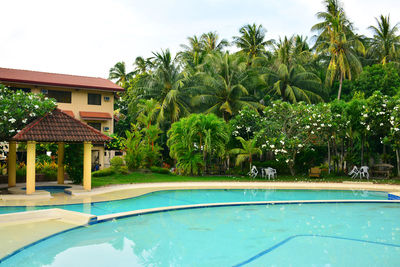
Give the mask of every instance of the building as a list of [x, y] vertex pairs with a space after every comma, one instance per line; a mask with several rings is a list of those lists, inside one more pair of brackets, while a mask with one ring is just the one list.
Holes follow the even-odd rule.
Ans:
[[[56, 99], [58, 108], [71, 116], [84, 122], [105, 134], [111, 134], [114, 130], [114, 104], [115, 94], [125, 90], [111, 81], [101, 78], [51, 73], [4, 68], [0, 68], [0, 83], [12, 89], [20, 89], [27, 92], [42, 93], [48, 97]], [[104, 145], [94, 145], [92, 149], [92, 163], [93, 167], [97, 165], [101, 168], [108, 167], [110, 158], [114, 156], [112, 151], [105, 151]]]

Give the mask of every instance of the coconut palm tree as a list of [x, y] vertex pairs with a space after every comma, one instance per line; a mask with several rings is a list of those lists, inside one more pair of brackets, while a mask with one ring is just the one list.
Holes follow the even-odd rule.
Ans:
[[201, 43], [204, 50], [208, 53], [214, 52], [216, 51], [220, 51], [225, 47], [229, 45], [229, 42], [225, 39], [221, 39], [223, 40], [219, 41], [219, 37], [217, 33], [215, 32], [210, 32], [202, 34], [201, 39]]
[[189, 45], [183, 44], [180, 46], [185, 50], [178, 53], [177, 56], [181, 62], [181, 64], [186, 72], [191, 74], [191, 75], [195, 74], [198, 70], [199, 66], [204, 63], [204, 61], [206, 54], [202, 40], [195, 35], [192, 37], [188, 37]]
[[148, 73], [148, 72], [152, 66], [152, 64], [150, 60], [148, 59], [144, 59], [144, 58], [139, 56], [139, 57], [136, 58], [134, 64], [133, 64], [135, 68], [133, 72], [134, 72], [135, 75], [139, 74], [143, 74]]
[[392, 26], [390, 22], [390, 16], [386, 16], [381, 15], [379, 18], [375, 18], [378, 26], [370, 26], [369, 29], [373, 32], [373, 36], [370, 40], [371, 45], [368, 52], [373, 55], [378, 62], [385, 64], [385, 63], [398, 60], [399, 55], [400, 41], [400, 37], [397, 33], [399, 29], [399, 23]]
[[148, 97], [156, 99], [160, 103], [161, 107], [158, 117], [158, 121], [168, 120], [172, 122], [177, 121], [182, 116], [189, 114], [189, 107], [187, 93], [184, 84], [187, 78], [181, 73], [170, 53], [169, 49], [168, 49], [159, 53], [153, 53], [154, 57], [152, 58], [154, 66], [154, 70], [147, 78], [147, 83], [144, 87]]
[[265, 40], [265, 35], [266, 31], [262, 25], [258, 25], [254, 24], [252, 25], [248, 24], [241, 27], [239, 31], [241, 35], [239, 36], [234, 36], [233, 39], [234, 39], [233, 43], [245, 53], [248, 57], [248, 64], [250, 65], [253, 60], [257, 57], [262, 55], [266, 51], [265, 48], [268, 45], [272, 44], [273, 40]]
[[133, 73], [134, 72], [131, 72], [127, 73], [126, 70], [125, 62], [121, 61], [123, 62], [118, 62], [113, 66], [115, 67], [110, 68], [109, 75], [109, 79], [112, 80], [117, 80], [114, 82], [124, 88], [128, 80], [132, 77]]
[[245, 99], [248, 95], [248, 91], [243, 85], [248, 76], [245, 58], [238, 54], [231, 55], [227, 52], [223, 54], [219, 53], [218, 54], [208, 55], [207, 63], [211, 66], [210, 71], [208, 72], [199, 73], [198, 76], [200, 76], [204, 86], [201, 89], [200, 94], [193, 97], [191, 102], [195, 106], [204, 105], [210, 108], [206, 109], [206, 113], [214, 113], [222, 116], [226, 121], [245, 106], [248, 106], [254, 109], [262, 107], [259, 103]]
[[237, 137], [235, 138], [241, 142], [242, 148], [239, 148], [233, 149], [229, 152], [234, 155], [237, 155], [236, 160], [236, 166], [240, 165], [243, 162], [247, 160], [249, 161], [249, 166], [251, 172], [251, 170], [253, 159], [253, 155], [257, 155], [261, 156], [262, 154], [262, 150], [256, 146], [257, 141], [256, 138], [250, 139], [246, 141], [246, 140], [241, 137]]
[[330, 59], [328, 66], [325, 80], [328, 85], [332, 85], [333, 81], [339, 76], [339, 82], [338, 99], [340, 99], [341, 95], [342, 84], [344, 79], [352, 80], [352, 74], [358, 75], [362, 70], [362, 66], [357, 56], [357, 52], [364, 54], [365, 53], [365, 49], [362, 43], [353, 32], [353, 26], [346, 16], [343, 8], [338, 0], [325, 0], [326, 7], [326, 11], [317, 13], [317, 17], [323, 21], [314, 25], [311, 30], [318, 32], [315, 48], [317, 52], [329, 55]]
[[280, 96], [284, 101], [288, 101], [294, 103], [298, 101], [304, 101], [308, 103], [315, 102], [322, 102], [323, 100], [320, 95], [321, 91], [321, 82], [317, 75], [305, 69], [301, 63], [304, 62], [304, 59], [309, 58], [310, 54], [300, 37], [293, 36], [289, 38], [280, 39], [278, 43], [275, 45], [274, 54], [274, 63], [266, 74], [261, 75], [269, 89], [269, 92]]

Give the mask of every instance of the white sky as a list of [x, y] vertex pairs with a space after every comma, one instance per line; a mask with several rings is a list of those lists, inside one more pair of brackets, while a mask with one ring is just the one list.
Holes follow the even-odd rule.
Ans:
[[[231, 40], [232, 36], [238, 35], [238, 29], [245, 24], [252, 23], [262, 24], [267, 30], [267, 39], [276, 39], [280, 36], [289, 35], [296, 33], [311, 37], [310, 27], [318, 22], [314, 14], [324, 10], [321, 0], [184, 0], [33, 0], [0, 0], [1, 19], [0, 28], [0, 67], [12, 68], [101, 77], [107, 78], [109, 70], [117, 61], [125, 61], [129, 71], [136, 56], [150, 57], [152, 51], [169, 48], [174, 52], [180, 49], [180, 44], [186, 43], [186, 37], [216, 30], [221, 37]], [[375, 24], [375, 18], [382, 14], [386, 15], [390, 13], [393, 25], [400, 21], [400, 0], [342, 0], [346, 13], [361, 33], [370, 36], [367, 26]]]

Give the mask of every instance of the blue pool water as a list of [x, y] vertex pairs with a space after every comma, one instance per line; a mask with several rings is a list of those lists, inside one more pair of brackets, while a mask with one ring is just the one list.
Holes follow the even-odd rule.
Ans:
[[[50, 194], [61, 193], [63, 193], [65, 188], [70, 188], [70, 186], [37, 186], [36, 185], [35, 190], [44, 190], [50, 192]], [[26, 187], [23, 187], [22, 190], [26, 190]]]
[[305, 204], [232, 206], [170, 211], [150, 214], [110, 221], [76, 229], [57, 235], [31, 246], [5, 260], [2, 266], [150, 266], [355, 266], [398, 266], [400, 259], [400, 203], [336, 203], [334, 204]]
[[111, 201], [80, 204], [24, 207], [26, 206], [12, 207], [13, 206], [0, 207], [0, 214], [33, 210], [53, 208], [58, 208], [97, 215], [102, 215], [150, 208], [209, 203], [246, 202], [255, 201], [272, 201], [295, 200], [333, 200], [356, 199], [387, 200], [389, 195], [385, 192], [349, 190], [302, 190], [276, 189], [235, 189], [231, 190], [207, 189], [197, 189], [195, 190], [171, 190], [154, 192], [133, 198]]

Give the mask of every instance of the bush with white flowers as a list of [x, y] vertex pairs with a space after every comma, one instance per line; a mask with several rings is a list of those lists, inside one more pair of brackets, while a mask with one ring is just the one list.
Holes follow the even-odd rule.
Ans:
[[56, 103], [53, 99], [49, 99], [42, 94], [26, 93], [20, 90], [16, 91], [11, 90], [0, 84], [0, 141], [7, 141], [22, 129], [29, 123], [35, 119], [42, 116], [56, 107]]

